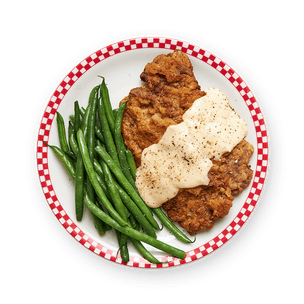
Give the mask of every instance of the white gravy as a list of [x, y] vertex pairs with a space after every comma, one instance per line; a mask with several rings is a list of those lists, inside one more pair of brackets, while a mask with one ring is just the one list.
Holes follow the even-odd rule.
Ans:
[[245, 121], [233, 110], [227, 97], [218, 89], [210, 88], [205, 90], [206, 95], [196, 100], [191, 107], [183, 114], [183, 122], [179, 124], [169, 126], [160, 141], [145, 149], [142, 153], [141, 166], [138, 168], [136, 176], [136, 185], [141, 196], [148, 206], [153, 208], [158, 207], [168, 200], [176, 196], [180, 188], [189, 188], [201, 185], [208, 185], [209, 182], [208, 173], [212, 165], [211, 159], [219, 160], [224, 153], [229, 152], [247, 135], [247, 126]]

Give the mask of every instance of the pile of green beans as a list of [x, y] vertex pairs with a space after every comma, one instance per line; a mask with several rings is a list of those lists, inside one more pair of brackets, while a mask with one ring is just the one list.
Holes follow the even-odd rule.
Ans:
[[118, 109], [112, 109], [107, 86], [102, 76], [102, 82], [93, 88], [89, 96], [87, 108], [80, 108], [78, 101], [74, 101], [74, 113], [70, 116], [67, 135], [63, 118], [57, 110], [57, 122], [60, 147], [48, 145], [61, 161], [75, 182], [75, 212], [77, 221], [82, 221], [85, 205], [93, 216], [95, 228], [102, 237], [108, 230], [114, 229], [117, 237], [119, 251], [123, 262], [127, 263], [129, 259], [128, 241], [130, 241], [143, 257], [152, 263], [161, 263], [141, 243], [146, 243], [171, 255], [181, 259], [185, 259], [185, 252], [181, 250], [157, 240], [157, 231], [161, 229], [153, 214], [157, 217], [162, 224], [178, 239], [185, 243], [193, 243], [190, 239], [170, 221], [161, 208], [149, 208], [140, 197], [135, 184], [136, 174], [136, 167], [132, 153], [126, 147], [121, 132], [122, 118], [127, 101], [122, 103]]

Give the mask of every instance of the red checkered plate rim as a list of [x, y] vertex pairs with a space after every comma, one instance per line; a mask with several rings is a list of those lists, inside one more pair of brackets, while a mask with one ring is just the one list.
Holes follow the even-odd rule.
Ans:
[[[40, 123], [37, 142], [37, 165], [39, 178], [44, 196], [55, 216], [68, 233], [80, 243], [91, 251], [107, 260], [133, 267], [144, 268], [166, 268], [185, 264], [203, 258], [223, 245], [237, 233], [252, 213], [260, 197], [265, 182], [268, 165], [268, 137], [264, 117], [257, 101], [253, 93], [238, 73], [214, 54], [195, 45], [175, 39], [154, 37], [127, 39], [107, 46], [90, 55], [77, 65], [60, 83], [48, 102]], [[131, 254], [129, 263], [123, 263], [117, 250], [103, 242], [102, 237], [98, 238], [83, 230], [73, 216], [65, 211], [56, 193], [51, 177], [49, 165], [49, 149], [44, 145], [43, 141], [48, 143], [56, 112], [65, 99], [68, 92], [86, 73], [94, 67], [101, 65], [111, 58], [115, 58], [122, 54], [133, 52], [147, 52], [151, 50], [159, 50], [159, 54], [171, 52], [176, 49], [180, 49], [189, 56], [190, 60], [195, 60], [196, 64], [207, 66], [219, 77], [224, 78], [237, 94], [245, 105], [254, 130], [255, 152], [256, 159], [252, 167], [254, 174], [252, 182], [243, 199], [243, 204], [238, 203], [236, 216], [223, 229], [209, 240], [202, 243], [197, 242], [185, 249], [187, 255], [183, 260], [164, 255], [157, 257], [165, 263], [159, 264], [153, 264], [136, 254]], [[126, 89], [125, 96], [130, 91]], [[151, 56], [150, 61], [155, 57]]]

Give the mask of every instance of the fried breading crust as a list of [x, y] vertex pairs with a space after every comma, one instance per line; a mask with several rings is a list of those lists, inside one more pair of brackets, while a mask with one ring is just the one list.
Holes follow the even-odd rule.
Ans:
[[[195, 100], [205, 95], [201, 89], [194, 75], [192, 65], [187, 55], [181, 51], [177, 50], [172, 53], [157, 56], [152, 62], [147, 64], [140, 78], [147, 84], [140, 87], [132, 89], [129, 94], [122, 102], [129, 99], [125, 109], [122, 124], [122, 134], [126, 145], [133, 153], [137, 167], [140, 166], [142, 150], [158, 142], [166, 130], [168, 126], [183, 122], [182, 116], [191, 106]], [[177, 196], [162, 205], [164, 209], [172, 220], [178, 223], [192, 235], [204, 230], [212, 228], [217, 219], [222, 218], [228, 214], [235, 196], [243, 191], [249, 184], [252, 178], [252, 171], [248, 164], [254, 148], [247, 141], [243, 140], [231, 152], [224, 155], [220, 161], [213, 161], [213, 165], [209, 173], [210, 182], [208, 186], [202, 186], [180, 190]]]
[[141, 161], [141, 154], [144, 149], [159, 141], [166, 130], [168, 126], [182, 122], [182, 116], [186, 110], [190, 108], [193, 102], [197, 99], [205, 95], [194, 76], [192, 64], [186, 55], [181, 51], [175, 51], [166, 55], [160, 55], [155, 58], [152, 63], [148, 63], [140, 77], [142, 81], [146, 82], [146, 85], [131, 90], [129, 94], [124, 100], [129, 100], [125, 109], [122, 124], [122, 133], [126, 145], [133, 153], [137, 166], [139, 166]]
[[223, 155], [220, 161], [213, 161], [213, 165], [208, 174], [210, 181], [208, 186], [199, 186], [194, 188], [182, 189], [181, 188], [177, 196], [163, 204], [162, 206], [172, 220], [178, 223], [192, 235], [196, 234], [201, 231], [212, 228], [217, 220], [226, 216], [232, 206], [232, 203], [236, 195], [242, 192], [250, 183], [253, 173], [248, 164], [253, 151], [253, 146], [243, 139], [231, 152]]

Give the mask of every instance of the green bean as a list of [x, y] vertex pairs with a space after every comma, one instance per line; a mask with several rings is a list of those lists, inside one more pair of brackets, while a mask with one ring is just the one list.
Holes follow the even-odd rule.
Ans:
[[101, 236], [105, 235], [106, 231], [107, 231], [103, 222], [96, 216], [92, 214], [93, 218], [94, 224], [95, 227], [98, 232], [99, 235]]
[[111, 200], [111, 197], [109, 192], [105, 181], [105, 177], [101, 166], [97, 159], [94, 159], [93, 165], [94, 167], [95, 172], [97, 173], [96, 176], [99, 183], [109, 200]]
[[94, 225], [99, 234], [99, 235], [103, 236], [104, 235], [106, 230], [105, 227], [105, 226], [101, 219], [96, 216], [97, 215], [92, 214], [94, 223]]
[[112, 134], [114, 134], [114, 116], [110, 100], [109, 96], [109, 92], [107, 86], [105, 82], [105, 77], [100, 76], [103, 80], [100, 86], [102, 101], [103, 99], [104, 108], [106, 117]]
[[[95, 134], [102, 143], [106, 142], [104, 140], [104, 139], [101, 128], [96, 122], [95, 129]], [[70, 121], [74, 122], [75, 118], [74, 114], [69, 116], [70, 120]], [[84, 116], [85, 110], [86, 109], [81, 108], [81, 115]]]
[[95, 87], [93, 90], [95, 95], [93, 100], [91, 100], [91, 107], [88, 120], [88, 141], [87, 139], [88, 144], [88, 148], [90, 156], [91, 161], [93, 161], [95, 156], [95, 149], [94, 151], [95, 143], [95, 131], [96, 119], [97, 107], [98, 91]]
[[131, 213], [128, 219], [130, 224], [132, 228], [138, 230], [139, 232], [140, 228], [140, 224], [139, 223]]
[[[106, 164], [101, 160], [100, 161], [96, 158], [94, 158], [93, 163], [92, 162], [95, 171], [100, 185], [101, 185], [103, 189], [103, 191], [105, 186], [106, 187], [106, 191], [104, 191], [108, 198], [111, 200], [109, 201], [114, 201], [114, 205], [118, 203], [117, 207], [119, 206], [121, 198], [120, 194], [118, 199], [112, 197], [113, 195], [117, 195], [117, 189], [113, 187], [114, 183], [116, 186], [116, 182], [111, 173], [111, 172]], [[126, 212], [127, 219], [130, 215], [129, 211], [123, 203], [123, 207], [125, 214]], [[112, 196], [111, 196], [109, 190], [108, 192], [109, 187], [111, 188]], [[98, 140], [96, 142], [100, 143]], [[118, 201], [119, 203], [115, 202]], [[124, 215], [121, 216], [124, 217]], [[108, 193], [109, 195], [106, 194]]]
[[144, 246], [141, 242], [133, 238], [130, 238], [130, 239], [134, 246], [139, 252], [145, 258], [152, 263], [153, 263], [157, 264], [162, 263], [152, 255]]
[[66, 152], [65, 150], [65, 154], [69, 157], [74, 161], [76, 161], [77, 158], [71, 150], [67, 150]]
[[[96, 114], [98, 91], [99, 87], [98, 86], [93, 88], [90, 95], [89, 100], [90, 107], [88, 115], [88, 119], [87, 138], [87, 144], [89, 155], [91, 162], [93, 162], [95, 157], [95, 134]], [[95, 199], [95, 192], [93, 187], [88, 177], [87, 180], [87, 190], [90, 197], [93, 202]]]
[[69, 147], [67, 142], [66, 133], [65, 127], [64, 120], [61, 114], [57, 111], [57, 120], [58, 134], [59, 138], [60, 148], [65, 152], [69, 150]]
[[68, 140], [69, 149], [75, 154], [70, 141], [71, 141], [70, 139], [72, 134], [74, 134], [74, 127], [73, 123], [69, 120], [68, 129], [68, 136], [67, 140]]
[[76, 219], [81, 222], [83, 215], [83, 206], [84, 188], [84, 184], [85, 172], [83, 163], [81, 155], [78, 155], [76, 165], [75, 185], [75, 203]]
[[113, 111], [114, 121], [115, 121], [117, 114], [118, 109], [116, 108], [117, 109], [113, 109]]
[[[91, 104], [89, 104], [85, 111], [85, 114], [84, 114], [81, 126], [82, 131], [84, 136], [87, 142], [88, 123], [89, 117]], [[77, 139], [77, 134], [76, 137]]]
[[104, 173], [100, 164], [98, 160], [95, 158], [93, 162], [94, 169], [98, 176], [99, 175], [105, 182], [105, 178]]
[[89, 102], [87, 103], [91, 104], [96, 98], [96, 97], [98, 94], [100, 87], [100, 85], [98, 85], [94, 87], [91, 91], [89, 97]]
[[100, 127], [97, 125], [95, 125], [95, 134], [102, 143], [105, 143], [104, 137]]
[[74, 135], [75, 136], [71, 135], [70, 140], [71, 143], [73, 148], [77, 154], [76, 168], [75, 181], [75, 201], [76, 219], [81, 222], [83, 215], [83, 199], [84, 193], [85, 171], [82, 158], [82, 157], [79, 150], [77, 140], [77, 134], [78, 130], [82, 127], [80, 115], [81, 115], [79, 104], [77, 100], [74, 103]]
[[[95, 205], [105, 212], [106, 210], [102, 204], [98, 197], [97, 198], [95, 202]], [[111, 230], [112, 228], [112, 227], [104, 222], [103, 223], [105, 232]]]
[[125, 221], [127, 221], [127, 217], [125, 212], [123, 203], [119, 194], [118, 191], [115, 186], [113, 177], [111, 172], [108, 167], [108, 165], [104, 162], [102, 160], [101, 165], [102, 169], [104, 173], [105, 179], [106, 184], [113, 204], [116, 210]]
[[[131, 241], [134, 246], [144, 258], [151, 262], [156, 264], [161, 263], [161, 262], [152, 255], [144, 246], [141, 242], [135, 239], [131, 238], [130, 239]], [[132, 215], [130, 215], [129, 220], [130, 223], [132, 228], [138, 231], [139, 231], [140, 227], [140, 225]]]
[[86, 109], [83, 107], [81, 107], [80, 110], [80, 114], [83, 118], [85, 115]]
[[132, 152], [128, 149], [126, 149], [126, 152], [125, 152], [127, 160], [130, 170], [130, 172], [134, 180], [136, 179], [136, 172], [137, 170], [136, 165]]
[[145, 232], [149, 235], [155, 238], [156, 238], [156, 234], [154, 229], [150, 223], [138, 207], [133, 201], [130, 197], [118, 183], [115, 183], [115, 185], [125, 206], [127, 207], [130, 212], [136, 219], [142, 227]]
[[[79, 106], [79, 102], [76, 100], [74, 103], [74, 135], [76, 139], [77, 137], [77, 133], [79, 129], [81, 126], [80, 110]], [[71, 117], [70, 118], [71, 120]]]
[[99, 184], [102, 188], [105, 194], [110, 201], [111, 199], [111, 197], [106, 184], [103, 178], [97, 173], [96, 176], [97, 180]]
[[89, 198], [87, 194], [85, 194], [85, 203], [90, 211], [101, 219], [106, 223], [115, 229], [128, 236], [137, 240], [148, 244], [156, 248], [180, 259], [184, 259], [186, 257], [186, 253], [182, 250], [165, 243], [154, 238], [146, 234], [140, 232], [130, 227], [126, 226], [122, 226], [116, 221], [104, 212], [93, 203]]
[[[100, 141], [104, 143], [105, 142], [104, 139], [101, 128], [97, 123], [96, 121], [95, 128], [95, 134], [100, 140]], [[85, 114], [85, 108], [81, 107], [83, 108], [80, 108], [80, 112], [83, 117]]]
[[102, 144], [98, 143], [97, 144], [95, 148], [96, 151], [103, 160], [108, 166], [126, 192], [130, 195], [133, 200], [142, 211], [148, 220], [154, 228], [154, 229], [158, 230], [160, 229], [158, 224], [156, 220], [154, 219], [151, 211], [141, 198], [138, 193], [128, 181], [124, 175], [123, 174], [121, 170], [113, 160], [107, 152], [101, 145]]
[[48, 144], [44, 142], [48, 147], [50, 147], [57, 157], [59, 158], [73, 180], [75, 180], [75, 177], [76, 173], [75, 168], [69, 157], [65, 154], [63, 150], [58, 147], [51, 145]]
[[[145, 247], [141, 242], [133, 238], [130, 238], [131, 241], [134, 246], [143, 257], [152, 263], [159, 264], [157, 263], [162, 263], [152, 255]], [[133, 215], [131, 214], [128, 218], [132, 228], [138, 231], [139, 231], [140, 227], [140, 226], [139, 222], [135, 219]]]
[[123, 138], [121, 132], [121, 127], [122, 119], [125, 107], [126, 107], [127, 102], [123, 102], [120, 106], [118, 110], [114, 125], [114, 137], [118, 155], [119, 160], [121, 169], [123, 173], [128, 180], [131, 185], [136, 189], [136, 186], [133, 178], [130, 172], [129, 166], [127, 160], [126, 155], [125, 153], [126, 149]]
[[173, 222], [169, 220], [169, 219], [160, 207], [156, 208], [152, 208], [153, 211], [160, 220], [165, 227], [173, 234], [176, 238], [185, 243], [192, 243], [196, 240], [192, 241], [179, 229], [179, 228], [175, 226]]
[[[84, 194], [84, 188], [85, 172], [83, 163], [81, 155], [77, 144], [77, 140], [75, 136], [76, 135], [78, 130], [82, 127], [81, 125], [80, 112], [79, 105], [78, 101], [74, 101], [74, 116], [75, 114], [74, 123], [74, 138], [76, 141], [74, 144], [74, 148], [77, 153], [76, 167], [75, 184], [75, 197], [74, 195], [75, 205], [76, 219], [81, 222], [83, 215], [83, 210], [84, 204], [83, 200]], [[73, 141], [73, 137], [72, 135], [71, 142]]]
[[[147, 234], [151, 236], [156, 238], [156, 234], [154, 229], [141, 211], [133, 201], [130, 197], [116, 181], [114, 180], [115, 187], [116, 187], [121, 199], [122, 199], [123, 203], [132, 215], [136, 218], [139, 223], [143, 228]], [[104, 174], [101, 166], [97, 160], [95, 158], [94, 163], [94, 169], [97, 174], [98, 180], [103, 189], [106, 194], [107, 189], [106, 187]], [[106, 188], [106, 192], [105, 190], [104, 188]]]
[[129, 252], [127, 244], [128, 236], [124, 234], [117, 230], [115, 230], [116, 233], [119, 246], [119, 250], [118, 251], [120, 252], [123, 262], [127, 263], [129, 260]]
[[114, 141], [113, 136], [109, 127], [108, 121], [106, 116], [105, 111], [104, 103], [102, 98], [98, 98], [98, 112], [99, 122], [100, 122], [103, 133], [104, 140], [106, 148], [108, 152], [114, 160], [118, 166], [120, 166], [119, 159], [118, 159], [116, 147]]
[[91, 183], [94, 188], [97, 195], [109, 213], [119, 224], [123, 226], [127, 226], [129, 224], [125, 221], [121, 217], [113, 207], [111, 203], [106, 196], [104, 192], [99, 184], [96, 176], [97, 174], [94, 170], [94, 168], [89, 156], [89, 154], [84, 135], [82, 130], [80, 129], [79, 128], [77, 135], [78, 143], [81, 154], [86, 171]]
[[75, 115], [74, 114], [70, 114], [72, 115], [69, 115], [69, 118], [72, 123], [74, 123], [75, 119]]
[[79, 151], [79, 150], [76, 137], [75, 136], [75, 131], [74, 131], [75, 129], [72, 123], [70, 121], [69, 124], [69, 131], [70, 129], [69, 136], [69, 144], [71, 149], [76, 156], [78, 155]]
[[[89, 155], [91, 162], [93, 162], [95, 157], [95, 135], [96, 117], [97, 105], [97, 101], [99, 90], [99, 86], [95, 86], [91, 92], [89, 98], [90, 110], [89, 108], [88, 119], [87, 140], [87, 144]], [[95, 226], [100, 235], [104, 235], [105, 233], [105, 228], [103, 223], [99, 218], [94, 215], [93, 214], [94, 222]], [[87, 174], [87, 178], [86, 189], [88, 194], [92, 201], [95, 202], [95, 191], [89, 179], [88, 175]]]
[[69, 122], [68, 131], [68, 140], [69, 150], [68, 150], [64, 152], [68, 155], [67, 156], [71, 157], [72, 160], [75, 161], [77, 160], [77, 153], [74, 153], [73, 147], [72, 147], [70, 138], [74, 135], [74, 127], [70, 120]]

